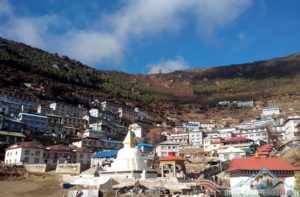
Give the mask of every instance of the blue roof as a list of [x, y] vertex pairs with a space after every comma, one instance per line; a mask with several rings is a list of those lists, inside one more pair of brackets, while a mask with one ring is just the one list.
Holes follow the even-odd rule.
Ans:
[[92, 158], [108, 158], [116, 156], [118, 152], [118, 150], [109, 150], [111, 151], [106, 151], [98, 152], [92, 155]]
[[140, 142], [136, 145], [139, 147], [144, 146], [150, 147], [154, 147], [154, 145], [150, 144], [142, 143], [144, 142]]

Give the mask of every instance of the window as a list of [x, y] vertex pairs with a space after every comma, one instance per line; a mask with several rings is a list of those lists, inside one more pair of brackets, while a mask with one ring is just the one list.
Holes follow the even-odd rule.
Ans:
[[39, 163], [39, 158], [35, 158], [34, 163]]
[[224, 154], [224, 158], [225, 160], [229, 160], [229, 154]]
[[234, 158], [240, 158], [240, 154], [239, 153], [235, 153], [234, 156]]
[[36, 151], [36, 155], [40, 155], [40, 151]]
[[18, 155], [18, 151], [17, 152], [16, 150], [15, 155]]
[[31, 150], [25, 150], [25, 155], [29, 155], [30, 151]]
[[24, 163], [28, 163], [29, 160], [28, 157], [25, 157], [23, 161]]
[[83, 158], [83, 154], [80, 154], [79, 157], [82, 158]]

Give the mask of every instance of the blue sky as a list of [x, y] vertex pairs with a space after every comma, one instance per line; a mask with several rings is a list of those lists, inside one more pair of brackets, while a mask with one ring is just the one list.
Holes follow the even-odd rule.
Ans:
[[69, 56], [91, 66], [99, 69], [124, 71], [130, 73], [168, 72], [176, 70], [243, 63], [289, 55], [300, 51], [300, 0], [294, 0], [145, 0], [31, 0], [0, 0], [0, 36], [6, 38], [22, 42], [51, 52]]

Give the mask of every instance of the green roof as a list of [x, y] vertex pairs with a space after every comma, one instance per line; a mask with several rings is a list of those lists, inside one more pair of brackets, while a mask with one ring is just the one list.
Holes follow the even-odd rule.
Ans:
[[0, 135], [12, 136], [19, 137], [27, 137], [25, 135], [19, 132], [14, 132], [4, 131], [0, 131]]

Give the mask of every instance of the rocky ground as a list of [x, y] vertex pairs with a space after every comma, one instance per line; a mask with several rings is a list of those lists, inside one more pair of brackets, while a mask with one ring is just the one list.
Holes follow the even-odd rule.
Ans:
[[62, 196], [63, 194], [67, 194], [65, 190], [64, 192], [60, 186], [60, 176], [54, 175], [42, 174], [44, 175], [34, 175], [26, 174], [25, 176], [15, 177], [2, 177], [2, 180], [0, 182], [0, 196], [7, 197], [41, 197], [39, 196], [48, 197], [53, 197]]

